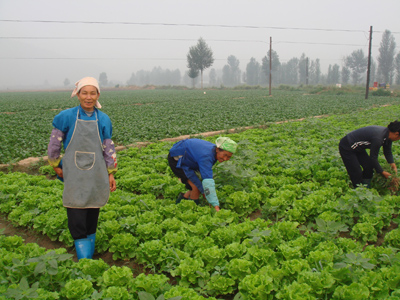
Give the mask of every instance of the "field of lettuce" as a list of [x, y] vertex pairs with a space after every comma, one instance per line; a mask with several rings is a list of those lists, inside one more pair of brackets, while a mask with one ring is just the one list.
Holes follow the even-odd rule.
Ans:
[[[380, 105], [393, 104], [400, 104], [400, 97], [371, 97], [367, 100], [364, 99], [364, 91], [353, 93], [347, 93], [340, 90], [333, 90], [328, 93], [315, 94], [313, 90], [288, 91], [282, 90], [275, 90], [272, 97], [268, 97], [268, 91], [264, 89], [252, 90], [210, 90], [205, 93], [198, 90], [166, 90], [102, 91], [100, 101], [103, 106], [103, 111], [109, 115], [113, 123], [113, 140], [120, 145], [126, 145], [138, 142], [159, 140], [165, 138], [240, 127], [267, 124], [271, 122], [329, 114], [339, 114]], [[0, 165], [31, 157], [41, 157], [47, 155], [47, 146], [54, 116], [61, 110], [78, 105], [78, 99], [70, 99], [70, 92], [32, 92], [14, 93], [0, 93]]]
[[[229, 135], [240, 144], [238, 152], [230, 161], [214, 166], [218, 197], [221, 202], [221, 212], [216, 212], [203, 202], [199, 207], [187, 200], [175, 206], [175, 198], [184, 188], [169, 170], [166, 158], [171, 142], [156, 142], [142, 148], [129, 148], [118, 153], [119, 170], [116, 176], [118, 190], [112, 194], [109, 203], [101, 210], [95, 250], [101, 253], [111, 252], [115, 261], [133, 261], [146, 269], [145, 274], [126, 266], [110, 266], [101, 259], [73, 261], [67, 250], [74, 244], [67, 228], [67, 216], [62, 204], [62, 183], [42, 175], [30, 175], [18, 172], [0, 173], [0, 213], [14, 225], [47, 235], [51, 240], [63, 242], [65, 248], [48, 250], [31, 243], [25, 244], [21, 237], [0, 235], [0, 299], [184, 299], [393, 299], [400, 299], [400, 234], [399, 223], [400, 196], [389, 191], [386, 183], [377, 177], [371, 189], [362, 188], [352, 189], [337, 149], [340, 138], [353, 129], [372, 124], [385, 126], [400, 115], [397, 98], [372, 98], [367, 101], [357, 95], [304, 95], [298, 92], [282, 92], [271, 98], [262, 96], [260, 91], [207, 91], [206, 95], [190, 91], [177, 91], [155, 92], [152, 99], [138, 92], [135, 102], [143, 105], [129, 105], [128, 98], [110, 99], [105, 92], [102, 104], [114, 122], [116, 139], [123, 144], [172, 136], [261, 124], [268, 125], [262, 129], [253, 129]], [[51, 130], [52, 108], [58, 100], [61, 109], [67, 107], [70, 100], [51, 99], [49, 93], [48, 104], [44, 99], [26, 107], [26, 116], [18, 122], [33, 118], [31, 109], [43, 106], [31, 133]], [[400, 144], [394, 143], [393, 152], [396, 163], [400, 157]], [[1, 114], [1, 118], [25, 113], [23, 108], [15, 106], [15, 114]], [[302, 117], [307, 119], [276, 124], [270, 122]], [[45, 130], [40, 125], [47, 117], [51, 127]], [[44, 175], [51, 171], [47, 165], [39, 169]], [[12, 104], [7, 108], [0, 106], [3, 111], [12, 112]], [[322, 114], [331, 115], [323, 118], [310, 118]], [[34, 142], [35, 138], [27, 138], [27, 143]], [[42, 138], [47, 144], [48, 132]], [[260, 218], [254, 218], [256, 210]], [[382, 165], [387, 166], [382, 156]]]

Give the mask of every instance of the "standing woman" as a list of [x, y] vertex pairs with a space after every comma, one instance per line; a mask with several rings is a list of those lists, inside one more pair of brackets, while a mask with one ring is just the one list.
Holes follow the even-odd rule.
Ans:
[[[91, 77], [85, 77], [77, 82], [70, 98], [77, 96], [81, 105], [62, 111], [54, 117], [52, 131], [48, 148], [48, 160], [60, 179], [64, 182], [63, 201], [63, 206], [67, 208], [68, 224], [69, 231], [73, 237], [78, 259], [85, 258], [92, 258], [94, 252], [96, 232], [100, 208], [108, 202], [110, 192], [116, 191], [116, 183], [113, 175], [117, 170], [117, 163], [114, 143], [111, 139], [112, 135], [112, 126], [110, 118], [104, 113], [97, 109], [102, 107], [99, 102], [100, 90], [97, 80]], [[64, 147], [65, 153], [61, 160], [61, 142]]]
[[[339, 151], [354, 188], [361, 184], [364, 184], [370, 187], [374, 169], [385, 178], [389, 178], [391, 174], [382, 168], [378, 161], [379, 152], [381, 147], [383, 147], [383, 152], [387, 162], [389, 163], [394, 173], [397, 173], [397, 167], [394, 161], [392, 153], [392, 142], [400, 140], [400, 122], [396, 121], [390, 123], [387, 127], [379, 126], [368, 126], [352, 131], [342, 138], [339, 144]], [[369, 156], [365, 149], [370, 149]]]
[[[219, 205], [219, 201], [216, 193], [212, 167], [217, 161], [222, 162], [229, 160], [236, 151], [237, 147], [237, 143], [227, 137], [219, 137], [214, 144], [210, 142], [198, 139], [186, 139], [175, 143], [169, 152], [168, 161], [171, 169], [174, 173], [185, 185], [188, 190], [185, 194], [181, 193], [176, 201], [177, 205], [182, 199], [189, 200], [194, 200], [198, 205], [201, 193], [213, 207], [218, 211], [220, 210]], [[196, 174], [196, 171], [200, 173], [202, 182]]]

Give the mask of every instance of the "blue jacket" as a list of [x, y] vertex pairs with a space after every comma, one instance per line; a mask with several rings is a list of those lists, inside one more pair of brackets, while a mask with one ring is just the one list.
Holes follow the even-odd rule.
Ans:
[[216, 161], [216, 145], [210, 142], [198, 139], [185, 139], [174, 144], [170, 150], [170, 154], [172, 157], [181, 156], [178, 161], [177, 168], [181, 168], [189, 179], [194, 183], [201, 193], [204, 193], [203, 185], [195, 172], [199, 171], [202, 179], [213, 179], [213, 173], [212, 168]]
[[[52, 125], [55, 128], [61, 131], [65, 134], [63, 142], [64, 149], [66, 149], [72, 137], [74, 131], [77, 113], [79, 109], [79, 119], [86, 120], [96, 120], [95, 112], [91, 117], [88, 117], [80, 105], [79, 106], [64, 110], [54, 117]], [[112, 135], [112, 124], [110, 119], [107, 114], [95, 108], [94, 109], [97, 114], [99, 131], [100, 138], [102, 143], [106, 139], [111, 139]]]

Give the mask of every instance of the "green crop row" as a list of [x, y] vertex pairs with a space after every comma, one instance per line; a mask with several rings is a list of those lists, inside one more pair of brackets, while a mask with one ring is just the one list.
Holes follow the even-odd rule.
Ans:
[[[301, 91], [274, 91], [273, 97], [267, 97], [267, 90], [211, 90], [206, 92], [194, 90], [143, 90], [141, 91], [105, 91], [101, 93], [102, 110], [109, 115], [113, 123], [113, 140], [120, 145], [127, 145], [141, 141], [153, 141], [183, 135], [191, 135], [204, 132], [267, 124], [273, 122], [329, 114], [340, 114], [387, 104], [399, 104], [400, 98], [394, 97], [371, 97], [366, 101], [363, 94], [318, 95], [305, 94]], [[52, 129], [52, 121], [55, 115], [62, 110], [79, 104], [77, 98], [70, 99], [70, 92], [27, 92], [25, 93], [0, 93], [0, 164], [14, 162], [30, 157], [41, 157], [46, 155], [49, 136]]]

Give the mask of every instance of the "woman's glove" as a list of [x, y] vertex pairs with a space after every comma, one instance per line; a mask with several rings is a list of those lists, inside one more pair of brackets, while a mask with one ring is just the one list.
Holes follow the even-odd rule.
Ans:
[[219, 201], [216, 193], [215, 186], [215, 181], [212, 179], [204, 179], [202, 182], [203, 187], [204, 191], [204, 195], [205, 195], [208, 202], [214, 207], [218, 206], [219, 208]]

